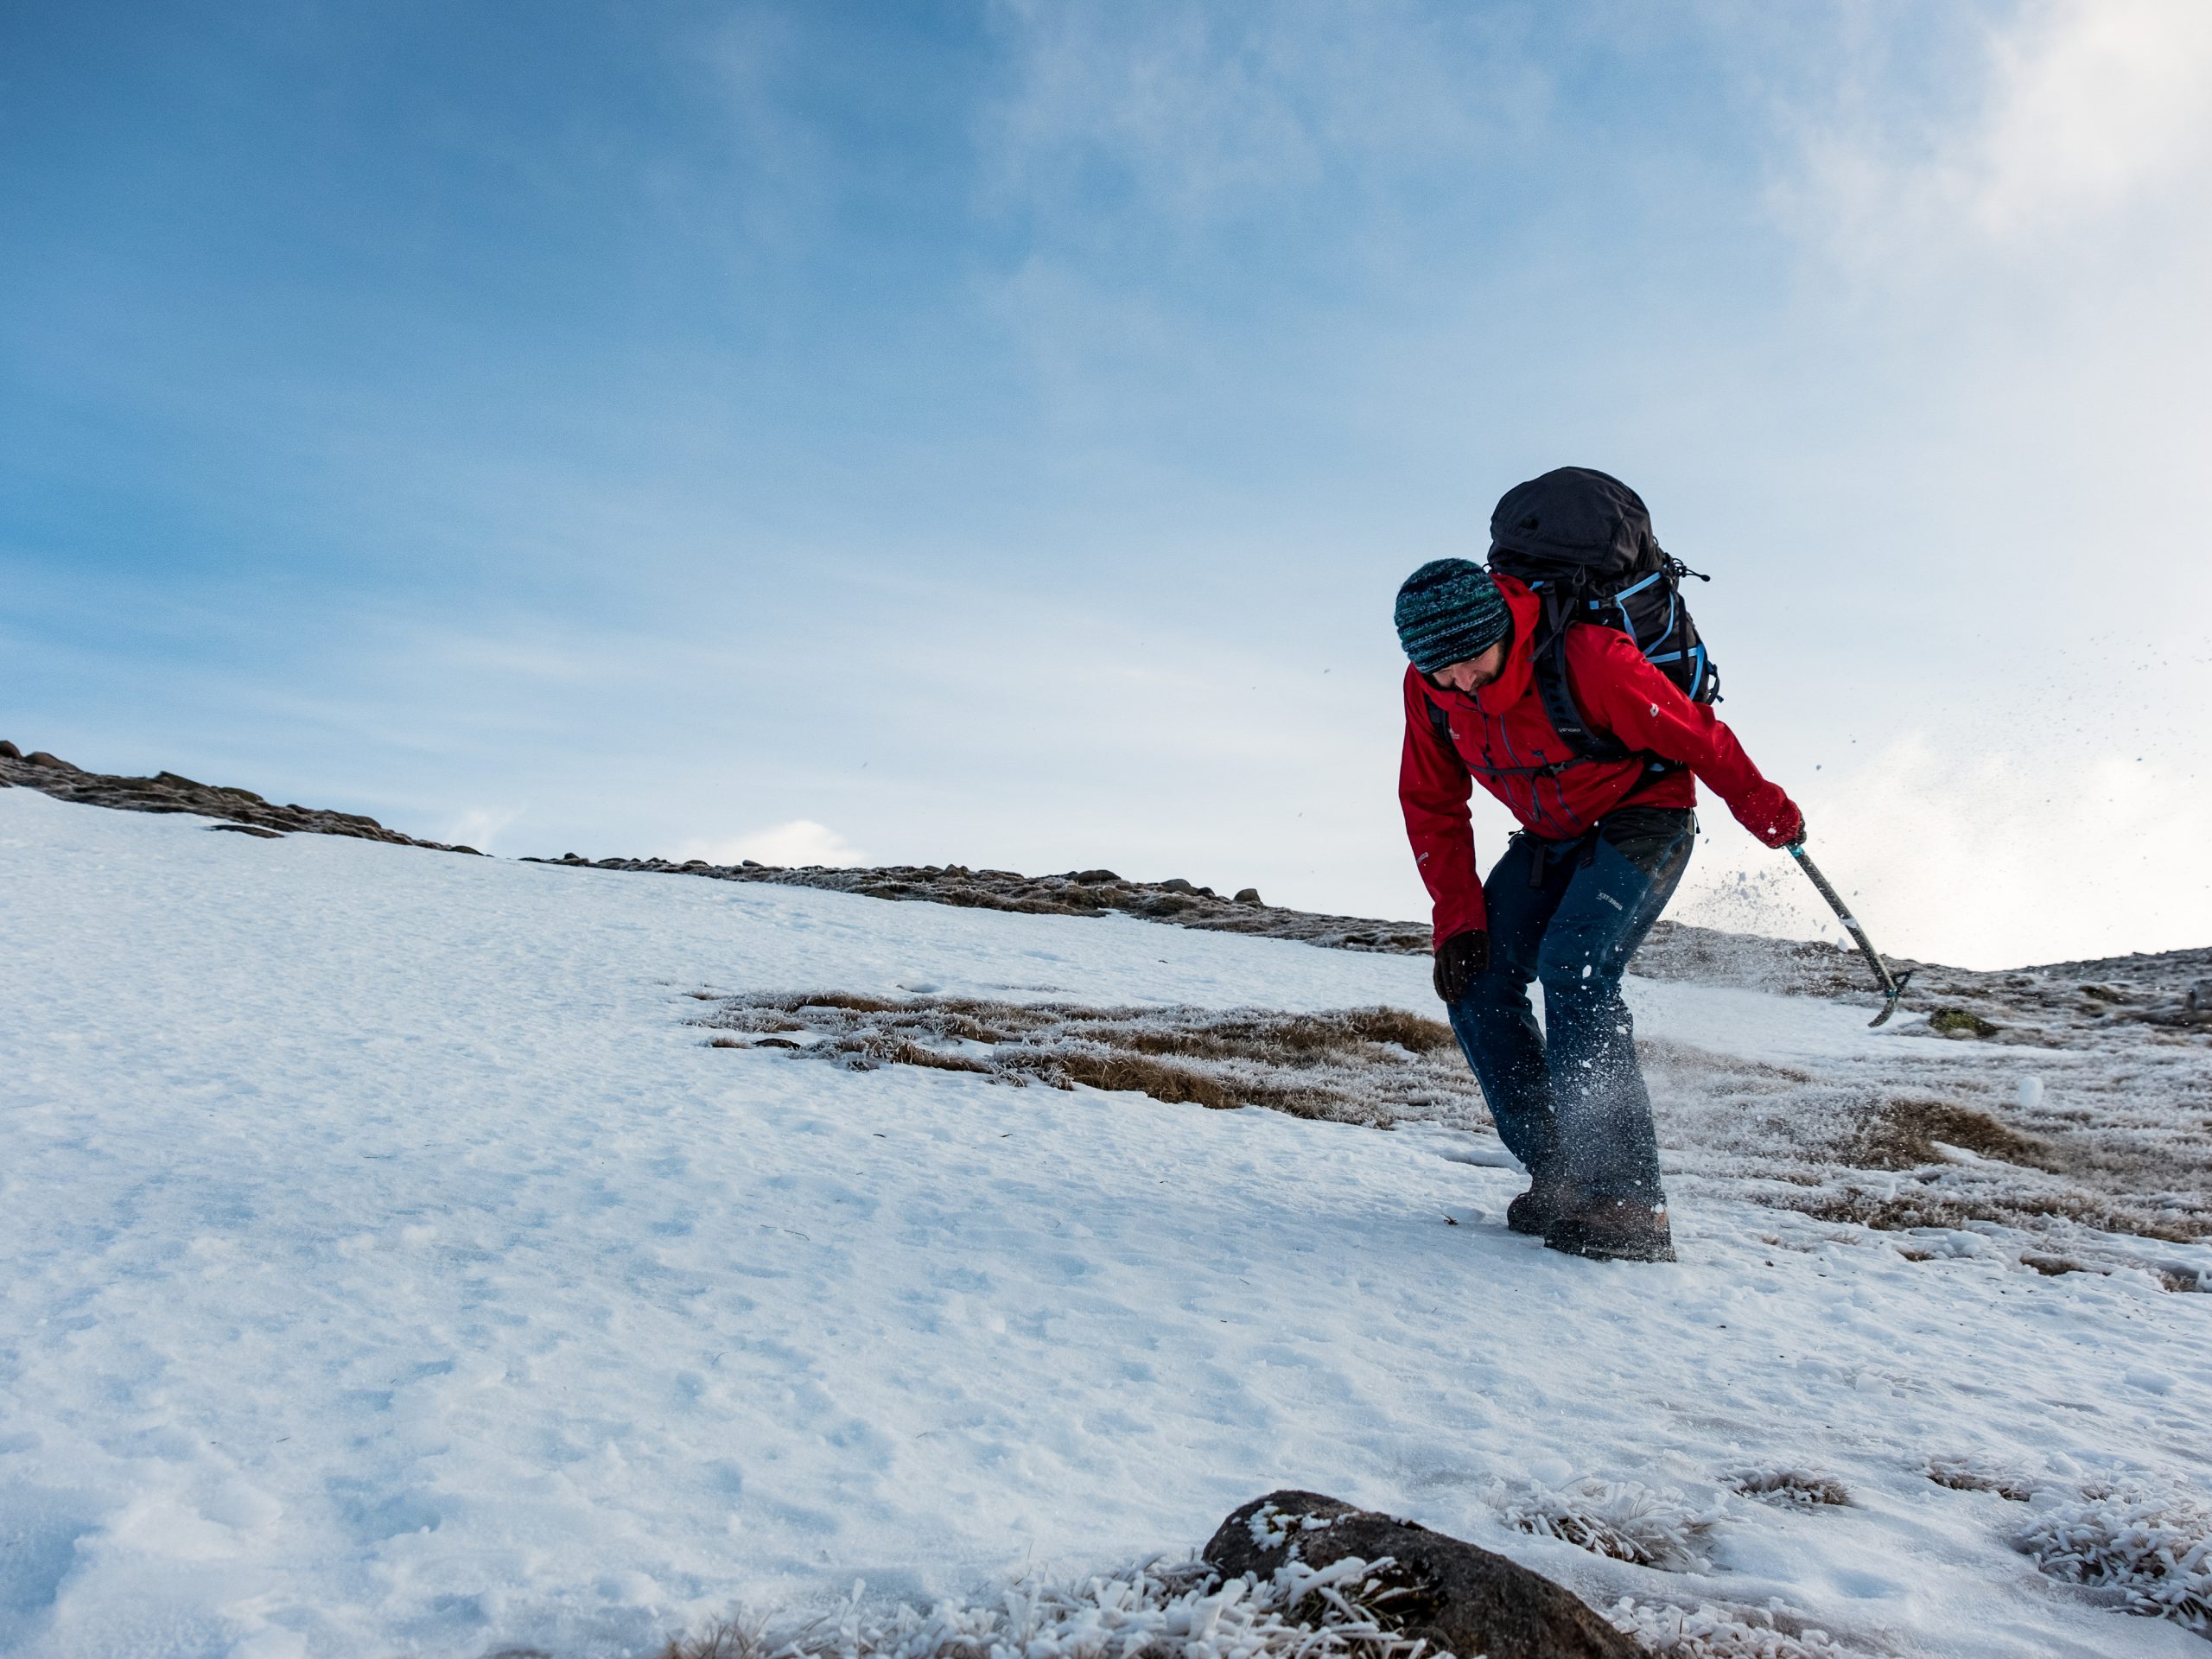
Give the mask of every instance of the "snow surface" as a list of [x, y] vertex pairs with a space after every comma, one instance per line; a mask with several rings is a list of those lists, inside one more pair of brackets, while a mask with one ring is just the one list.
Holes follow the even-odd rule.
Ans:
[[[2030, 1484], [2185, 1491], [2212, 1466], [2212, 1297], [2166, 1294], [2147, 1273], [2037, 1274], [1960, 1235], [1957, 1253], [1911, 1262], [1878, 1236], [1741, 1204], [1675, 1206], [1681, 1266], [1597, 1265], [1558, 1256], [1501, 1227], [1513, 1172], [1466, 1160], [1478, 1140], [1427, 1126], [1376, 1130], [896, 1067], [863, 1073], [703, 1045], [690, 992], [813, 988], [1310, 1009], [1384, 1001], [1432, 1014], [1425, 962], [1160, 926], [894, 904], [821, 891], [571, 871], [312, 836], [267, 842], [4, 790], [0, 816], [0, 1651], [42, 1656], [634, 1652], [730, 1610], [868, 1591], [915, 1600], [1198, 1544], [1235, 1505], [1281, 1484], [1319, 1489], [1501, 1548], [1604, 1603], [1782, 1605], [1861, 1649], [1910, 1654], [2202, 1656], [2198, 1638], [2052, 1580], [2010, 1542], [2037, 1507], [1929, 1480], [1931, 1459], [2014, 1471]], [[1897, 1040], [1850, 1007], [1631, 981], [1642, 1031], [1734, 1054], [1812, 1065]], [[1621, 1515], [1681, 1516], [1688, 1550], [1670, 1570], [1610, 1560], [1506, 1522], [1599, 1490]], [[1850, 1507], [1777, 1505], [1730, 1490], [1745, 1470], [1809, 1470], [1843, 1484]]]

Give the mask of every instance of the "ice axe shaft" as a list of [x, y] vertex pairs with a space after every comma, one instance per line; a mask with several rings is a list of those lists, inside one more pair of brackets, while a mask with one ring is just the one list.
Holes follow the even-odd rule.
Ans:
[[1894, 976], [1857, 918], [1798, 842], [1789, 844], [1786, 850], [1792, 855], [1851, 935], [1875, 976], [1878, 988], [1887, 999], [1882, 1010], [1870, 1024], [1870, 1028], [1880, 1027], [1891, 1017], [1911, 976], [1911, 970]]

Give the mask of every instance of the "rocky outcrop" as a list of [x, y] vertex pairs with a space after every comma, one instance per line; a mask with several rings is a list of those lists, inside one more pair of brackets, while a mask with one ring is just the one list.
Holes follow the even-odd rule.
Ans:
[[1178, 877], [1158, 882], [1131, 880], [1103, 868], [1038, 876], [957, 865], [843, 869], [817, 867], [786, 868], [747, 863], [722, 866], [696, 860], [678, 863], [661, 859], [586, 858], [570, 853], [559, 859], [529, 861], [581, 868], [678, 874], [723, 880], [816, 887], [893, 900], [914, 900], [1027, 913], [1085, 915], [1119, 913], [1189, 928], [1285, 938], [1349, 950], [1427, 955], [1431, 932], [1424, 924], [1385, 922], [1265, 906], [1252, 888], [1230, 899]]
[[[1289, 939], [1329, 948], [1426, 957], [1433, 945], [1427, 924], [1347, 917], [1266, 906], [1252, 887], [1229, 898], [1180, 878], [1140, 882], [1101, 868], [1039, 876], [958, 865], [847, 869], [615, 858], [588, 860], [574, 854], [536, 861], [558, 867], [669, 874], [820, 888], [885, 899], [1060, 916], [1118, 913], [1193, 929]], [[2061, 1045], [2146, 1025], [2173, 1028], [2181, 1040], [2212, 1031], [2212, 948], [1985, 972], [1889, 957], [1893, 970], [1916, 970], [1906, 1008], [1948, 1014], [1936, 1034], [1968, 1039], [1986, 1033], [2013, 1044]], [[270, 803], [249, 791], [208, 785], [166, 772], [147, 779], [89, 773], [44, 751], [26, 754], [0, 739], [0, 786], [18, 784], [65, 799], [133, 810], [194, 813], [270, 831], [334, 834], [447, 851], [474, 852], [407, 836], [363, 816]], [[1633, 963], [1637, 976], [1847, 1000], [1871, 1008], [1881, 1006], [1857, 951], [1833, 944], [1732, 933], [1661, 919], [1653, 928]]]
[[1429, 1651], [1496, 1659], [1636, 1659], [1643, 1650], [1570, 1591], [1508, 1558], [1408, 1522], [1308, 1491], [1285, 1489], [1246, 1504], [1226, 1518], [1203, 1552], [1205, 1560], [1226, 1577], [1249, 1575], [1264, 1581], [1293, 1560], [1318, 1569], [1349, 1558], [1391, 1564], [1373, 1575], [1396, 1593], [1381, 1608], [1405, 1636], [1427, 1641]]
[[92, 773], [42, 750], [26, 755], [14, 743], [0, 739], [0, 785], [28, 787], [63, 800], [133, 811], [197, 815], [223, 821], [213, 827], [256, 830], [268, 836], [295, 832], [334, 835], [452, 852], [474, 853], [475, 849], [421, 840], [386, 828], [370, 817], [271, 803], [247, 790], [210, 785], [165, 771], [149, 778]]

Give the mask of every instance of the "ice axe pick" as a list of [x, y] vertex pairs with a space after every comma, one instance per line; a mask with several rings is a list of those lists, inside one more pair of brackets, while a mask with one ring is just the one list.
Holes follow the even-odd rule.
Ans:
[[1806, 853], [1802, 840], [1787, 844], [1786, 849], [1795, 859], [1849, 932], [1874, 974], [1878, 989], [1887, 997], [1884, 1007], [1870, 1023], [1870, 1028], [1882, 1027], [1897, 1010], [1898, 1001], [1912, 976], [1912, 969], [1894, 976], [1863, 928], [1840, 895]]

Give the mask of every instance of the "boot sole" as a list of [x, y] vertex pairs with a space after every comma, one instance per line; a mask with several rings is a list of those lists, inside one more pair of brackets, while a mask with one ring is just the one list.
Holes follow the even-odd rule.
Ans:
[[1616, 1243], [1555, 1230], [1546, 1235], [1543, 1242], [1548, 1249], [1588, 1260], [1658, 1262], [1675, 1262], [1678, 1258], [1669, 1238], [1635, 1243], [1622, 1241]]

